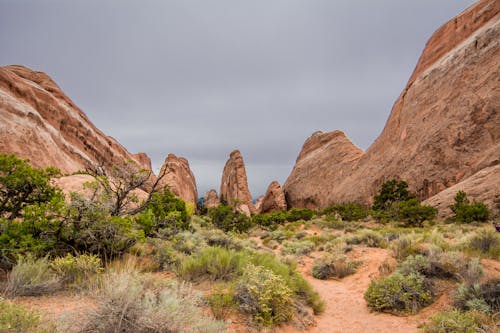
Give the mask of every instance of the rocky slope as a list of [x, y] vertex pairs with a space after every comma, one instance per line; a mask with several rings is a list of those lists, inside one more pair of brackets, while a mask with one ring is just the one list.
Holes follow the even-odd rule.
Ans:
[[220, 201], [216, 191], [215, 189], [210, 189], [212, 190], [207, 191], [205, 195], [204, 205], [207, 209], [216, 207], [220, 205]]
[[159, 183], [159, 188], [162, 188], [166, 186], [178, 197], [184, 200], [184, 201], [196, 204], [198, 197], [195, 178], [189, 166], [187, 159], [169, 153], [160, 171], [159, 175], [162, 175], [164, 171], [166, 173]]
[[233, 206], [239, 211], [247, 215], [255, 214], [256, 210], [252, 202], [252, 198], [248, 188], [248, 184], [244, 162], [241, 154], [238, 150], [234, 150], [226, 163], [223, 171], [220, 190], [220, 199], [228, 204]]
[[[499, 164], [500, 158], [500, 95], [497, 81], [500, 76], [500, 2], [493, 0], [484, 0], [477, 3], [436, 31], [427, 44], [413, 74], [403, 92], [395, 103], [381, 136], [364, 153], [345, 143], [341, 145], [332, 140], [316, 143], [305, 143], [296, 165], [284, 186], [288, 204], [294, 207], [321, 208], [333, 203], [354, 201], [368, 203], [384, 181], [391, 178], [407, 180], [411, 189], [422, 199], [428, 198], [471, 177], [478, 172]], [[494, 201], [491, 197], [486, 200], [491, 206]], [[314, 169], [314, 165], [322, 166]]]
[[66, 174], [85, 169], [89, 164], [97, 164], [106, 167], [130, 160], [145, 167], [150, 165], [149, 158], [144, 154], [134, 155], [130, 153], [114, 139], [107, 136], [95, 127], [81, 110], [69, 99], [49, 76], [41, 72], [37, 72], [22, 66], [6, 66], [0, 68], [0, 152], [14, 154], [22, 158], [29, 159], [32, 164], [37, 167], [56, 166]]

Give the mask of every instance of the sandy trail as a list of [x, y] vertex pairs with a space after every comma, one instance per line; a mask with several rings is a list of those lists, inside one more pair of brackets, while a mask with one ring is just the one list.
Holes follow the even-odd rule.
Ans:
[[[350, 259], [362, 260], [363, 264], [358, 269], [356, 273], [341, 280], [319, 280], [311, 277], [311, 268], [314, 258], [306, 257], [299, 269], [305, 278], [322, 297], [326, 304], [326, 309], [324, 313], [316, 317], [317, 325], [304, 331], [310, 333], [379, 333], [403, 333], [416, 332], [418, 323], [422, 320], [421, 315], [411, 316], [398, 316], [387, 314], [374, 313], [369, 311], [363, 296], [371, 280], [378, 275], [378, 267], [385, 259], [390, 257], [390, 251], [377, 248], [355, 248], [349, 255]], [[282, 333], [304, 332], [288, 325], [277, 329], [277, 332]], [[440, 302], [436, 302], [438, 307]], [[318, 254], [312, 254], [313, 257]]]

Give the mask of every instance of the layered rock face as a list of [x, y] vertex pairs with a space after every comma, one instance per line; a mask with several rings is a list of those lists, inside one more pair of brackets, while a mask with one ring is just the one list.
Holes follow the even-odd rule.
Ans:
[[185, 158], [179, 157], [173, 154], [169, 154], [166, 159], [160, 171], [159, 175], [161, 175], [165, 172], [164, 176], [159, 183], [159, 188], [162, 188], [166, 186], [178, 197], [184, 200], [184, 201], [196, 204], [198, 196], [195, 178], [189, 166], [188, 162]]
[[[347, 154], [346, 159], [332, 158], [340, 153], [329, 141], [314, 149], [306, 142], [294, 168], [284, 187], [288, 203], [294, 207], [322, 208], [330, 204], [342, 202], [356, 202], [369, 203], [384, 181], [395, 178], [407, 181], [411, 190], [421, 199], [426, 199], [473, 176], [478, 173], [500, 163], [500, 95], [498, 85], [500, 62], [500, 2], [493, 0], [484, 0], [477, 3], [439, 29], [430, 39], [405, 89], [395, 103], [383, 132], [365, 153], [360, 152]], [[308, 169], [314, 164], [322, 165], [316, 171]], [[486, 201], [491, 205], [493, 198]]]
[[205, 195], [204, 205], [206, 209], [214, 208], [220, 205], [220, 200], [215, 189], [210, 189], [212, 190], [207, 191]]
[[265, 213], [275, 211], [283, 211], [287, 209], [287, 205], [284, 192], [280, 185], [277, 181], [273, 181], [269, 186], [264, 197], [260, 206], [260, 212]]
[[220, 199], [230, 205], [236, 208], [236, 210], [247, 215], [255, 214], [256, 210], [252, 202], [252, 198], [248, 188], [248, 184], [244, 162], [241, 154], [238, 150], [234, 150], [226, 163], [223, 171], [220, 190]]
[[147, 162], [149, 160], [145, 154], [135, 155], [130, 153], [114, 139], [107, 136], [95, 127], [81, 110], [67, 97], [50, 77], [41, 72], [37, 72], [21, 66], [6, 66], [0, 68], [0, 153], [11, 153], [25, 159], [29, 159], [31, 164], [37, 167], [55, 166], [65, 173], [70, 173], [87, 168], [89, 164], [102, 165], [107, 168], [113, 165], [119, 165], [125, 161], [132, 161], [143, 167], [151, 168]]

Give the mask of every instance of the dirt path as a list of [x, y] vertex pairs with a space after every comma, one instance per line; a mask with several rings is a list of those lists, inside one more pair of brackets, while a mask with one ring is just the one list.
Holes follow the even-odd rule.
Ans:
[[[373, 313], [369, 311], [363, 296], [371, 280], [378, 275], [378, 266], [391, 255], [388, 250], [376, 248], [355, 248], [349, 256], [353, 259], [362, 260], [363, 264], [359, 267], [356, 273], [341, 280], [319, 280], [311, 277], [311, 268], [314, 258], [304, 258], [303, 263], [299, 268], [305, 278], [323, 298], [326, 303], [326, 309], [324, 313], [316, 317], [317, 325], [304, 331], [310, 333], [387, 333], [404, 333], [417, 332], [417, 324], [423, 320], [423, 315], [407, 316], [398, 316], [386, 314]], [[277, 333], [304, 332], [289, 326], [278, 328]], [[439, 307], [442, 302], [438, 301], [434, 307]], [[435, 313], [432, 308], [425, 312]]]

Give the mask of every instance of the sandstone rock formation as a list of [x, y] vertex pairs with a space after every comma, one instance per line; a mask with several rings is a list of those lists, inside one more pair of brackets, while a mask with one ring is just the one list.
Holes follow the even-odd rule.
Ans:
[[280, 185], [277, 181], [273, 181], [269, 186], [267, 190], [264, 198], [262, 202], [260, 212], [265, 213], [275, 211], [283, 211], [287, 209], [287, 206], [284, 192]]
[[255, 213], [257, 214], [261, 214], [262, 212], [262, 205], [265, 197], [263, 194], [256, 199], [254, 206], [255, 206]]
[[31, 164], [37, 167], [55, 166], [65, 173], [70, 173], [80, 170], [84, 170], [89, 164], [102, 165], [106, 168], [130, 160], [141, 165], [146, 165], [144, 154], [138, 157], [130, 153], [114, 139], [107, 136], [95, 127], [81, 110], [66, 96], [52, 79], [44, 73], [34, 71], [22, 66], [6, 66], [0, 68], [0, 153], [12, 153], [22, 158], [29, 159]]
[[238, 150], [234, 150], [226, 163], [223, 171], [220, 190], [220, 199], [230, 205], [236, 208], [236, 210], [247, 215], [255, 214], [255, 210], [249, 190], [244, 162], [241, 154]]
[[206, 209], [214, 208], [220, 205], [220, 200], [215, 189], [212, 189], [207, 192], [206, 192], [205, 196], [204, 205]]
[[178, 157], [173, 154], [168, 154], [168, 155], [160, 171], [159, 175], [161, 175], [165, 172], [164, 176], [159, 183], [159, 188], [162, 188], [166, 186], [178, 197], [189, 203], [196, 205], [198, 196], [195, 178], [191, 170], [190, 169], [188, 161], [182, 157]]
[[[429, 41], [405, 89], [396, 101], [383, 131], [374, 143], [363, 153], [345, 144], [338, 149], [327, 139], [325, 143], [316, 145], [306, 142], [295, 167], [284, 186], [288, 204], [294, 207], [322, 208], [334, 203], [355, 201], [369, 203], [383, 182], [391, 178], [403, 179], [409, 183], [410, 189], [421, 199], [429, 198], [446, 189], [467, 179], [482, 170], [493, 172], [489, 168], [500, 163], [500, 96], [498, 88], [500, 73], [500, 2], [493, 0], [481, 0], [436, 31]], [[345, 159], [333, 157], [343, 153], [347, 155]], [[315, 163], [322, 167], [314, 168]]]

